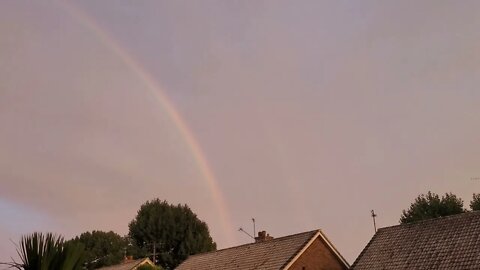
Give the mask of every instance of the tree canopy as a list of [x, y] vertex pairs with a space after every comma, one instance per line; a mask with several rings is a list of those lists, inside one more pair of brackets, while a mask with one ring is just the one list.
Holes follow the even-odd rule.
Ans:
[[415, 200], [410, 206], [408, 210], [403, 210], [400, 220], [400, 223], [408, 223], [421, 220], [440, 217], [457, 214], [465, 212], [465, 210], [463, 207], [463, 200], [455, 195], [451, 193], [447, 193], [441, 197], [437, 194], [433, 193], [429, 191], [427, 194], [422, 194], [418, 196]]
[[85, 232], [70, 241], [74, 243], [82, 243], [85, 247], [85, 260], [88, 269], [93, 269], [120, 263], [124, 257], [124, 255], [127, 245], [127, 240], [112, 231], [108, 232], [98, 231], [94, 231], [90, 232]]
[[143, 204], [140, 208], [135, 219], [130, 222], [129, 227], [129, 235], [139, 247], [149, 251], [152, 255], [154, 244], [156, 251], [156, 261], [166, 269], [173, 269], [190, 255], [215, 250], [216, 244], [210, 235], [207, 224], [199, 219], [187, 205], [173, 205], [158, 199], [154, 199]]
[[474, 192], [472, 200], [470, 203], [470, 207], [472, 211], [476, 211], [480, 210], [480, 194], [475, 194]]

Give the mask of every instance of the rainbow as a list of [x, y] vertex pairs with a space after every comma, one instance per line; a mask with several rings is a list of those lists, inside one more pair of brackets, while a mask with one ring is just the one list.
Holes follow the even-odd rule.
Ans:
[[201, 147], [186, 122], [175, 108], [174, 105], [151, 74], [124, 49], [120, 46], [118, 42], [97, 24], [96, 21], [72, 3], [65, 1], [61, 1], [63, 7], [76, 19], [83, 25], [93, 32], [99, 39], [119, 57], [134, 74], [138, 76], [145, 85], [150, 93], [158, 102], [167, 113], [188, 146], [195, 161], [207, 185], [219, 213], [221, 225], [226, 240], [225, 244], [230, 245], [234, 244], [234, 239], [231, 220], [226, 202], [214, 174], [207, 161]]

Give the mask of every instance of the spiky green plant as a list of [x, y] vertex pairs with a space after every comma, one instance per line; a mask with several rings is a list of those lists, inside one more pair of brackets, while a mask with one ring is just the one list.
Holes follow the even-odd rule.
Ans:
[[22, 236], [21, 241], [17, 247], [17, 251], [21, 262], [5, 263], [13, 268], [24, 270], [78, 270], [82, 269], [84, 249], [82, 245], [72, 243], [66, 244], [63, 237], [48, 233], [44, 234], [36, 232], [30, 235]]

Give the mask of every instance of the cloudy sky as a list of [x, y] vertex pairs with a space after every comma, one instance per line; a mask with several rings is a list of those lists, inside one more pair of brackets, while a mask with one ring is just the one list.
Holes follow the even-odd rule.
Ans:
[[277, 236], [321, 228], [348, 261], [352, 262], [374, 233], [369, 210], [375, 209], [379, 227], [397, 225], [401, 213], [417, 195], [430, 190], [437, 193], [452, 192], [463, 198], [467, 206], [473, 192], [480, 192], [480, 166], [480, 21], [478, 1], [144, 1], [28, 1], [6, 0], [0, 3], [0, 261], [15, 255], [14, 243], [23, 234], [35, 231], [52, 231], [71, 237], [88, 230], [113, 230], [123, 235], [140, 205], [149, 199], [158, 198], [174, 203], [186, 203], [207, 223], [220, 248], [250, 242], [249, 238], [237, 231], [240, 226], [251, 232], [251, 218], [256, 217], [257, 227]]

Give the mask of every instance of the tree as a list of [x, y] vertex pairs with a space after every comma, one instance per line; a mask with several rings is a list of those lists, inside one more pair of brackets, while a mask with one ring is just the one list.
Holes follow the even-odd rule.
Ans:
[[199, 219], [191, 210], [187, 205], [172, 205], [165, 201], [154, 199], [143, 204], [138, 212], [136, 218], [129, 223], [129, 235], [134, 241], [137, 246], [153, 252], [154, 248], [158, 257], [154, 259], [166, 269], [173, 269], [190, 255], [215, 250], [216, 245], [211, 238], [207, 224]]
[[465, 210], [463, 207], [463, 200], [459, 198], [455, 195], [451, 193], [447, 193], [443, 196], [441, 198], [436, 194], [429, 191], [427, 194], [422, 194], [417, 197], [408, 210], [403, 210], [402, 215], [400, 219], [400, 223], [408, 223], [421, 220], [440, 217], [457, 214], [465, 212]]
[[472, 211], [476, 211], [480, 210], [480, 194], [475, 194], [474, 192], [472, 200], [470, 203], [470, 207]]
[[85, 232], [70, 241], [74, 243], [80, 243], [84, 245], [86, 253], [85, 256], [86, 264], [88, 269], [93, 269], [120, 263], [123, 259], [127, 248], [127, 239], [124, 238], [112, 231], [108, 232], [98, 231], [94, 231], [90, 232]]
[[78, 270], [82, 269], [83, 261], [84, 249], [81, 244], [70, 243], [66, 243], [62, 236], [57, 236], [51, 233], [44, 234], [40, 233], [33, 233], [33, 234], [22, 237], [18, 247], [17, 248], [17, 252], [20, 258], [21, 262], [4, 263], [12, 268], [28, 270], [48, 270], [52, 269], [73, 270]]

